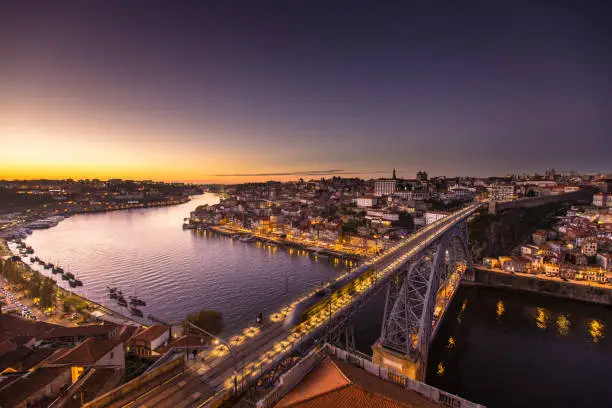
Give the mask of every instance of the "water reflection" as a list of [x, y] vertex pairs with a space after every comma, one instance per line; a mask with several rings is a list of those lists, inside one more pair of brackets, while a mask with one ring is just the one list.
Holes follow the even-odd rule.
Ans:
[[596, 343], [600, 342], [603, 339], [604, 335], [604, 331], [605, 325], [600, 321], [596, 319], [592, 319], [588, 324], [588, 330], [593, 342]]
[[502, 319], [500, 318], [504, 315], [505, 309], [504, 303], [500, 300], [499, 299], [496, 305], [496, 313], [497, 319]]
[[566, 315], [562, 314], [557, 317], [557, 318], [556, 322], [558, 331], [560, 335], [564, 337], [568, 335], [571, 324], [570, 320], [568, 319]]
[[[612, 399], [612, 389], [608, 384], [608, 367], [612, 366], [612, 336], [605, 336], [606, 327], [612, 319], [609, 309], [599, 306], [524, 293], [482, 288], [465, 288], [460, 288], [449, 308], [447, 319], [442, 322], [430, 351], [426, 383], [486, 406], [500, 408], [533, 408], [545, 406], [569, 408], [586, 406], [607, 407]], [[575, 389], [576, 384], [580, 384], [580, 391], [571, 395], [558, 391]], [[579, 321], [581, 330], [574, 330]]]
[[545, 330], [548, 326], [549, 321], [550, 317], [550, 311], [546, 309], [541, 307], [537, 307], [536, 310], [536, 324], [539, 329], [541, 329]]
[[457, 316], [457, 324], [460, 324], [462, 321], [463, 316], [465, 312], [467, 304], [467, 299], [465, 299], [462, 303], [461, 307]]

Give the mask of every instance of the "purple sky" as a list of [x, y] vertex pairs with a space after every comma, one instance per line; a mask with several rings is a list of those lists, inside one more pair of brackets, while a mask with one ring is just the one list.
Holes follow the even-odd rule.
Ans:
[[297, 177], [294, 173], [325, 172], [329, 169], [375, 177], [396, 167], [401, 176], [412, 177], [419, 168], [432, 174], [485, 175], [540, 171], [552, 166], [559, 170], [612, 171], [612, 7], [608, 1], [442, 1], [422, 2], [242, 1], [0, 1], [0, 139], [13, 149], [31, 149], [0, 165], [0, 176], [111, 176], [218, 181]]

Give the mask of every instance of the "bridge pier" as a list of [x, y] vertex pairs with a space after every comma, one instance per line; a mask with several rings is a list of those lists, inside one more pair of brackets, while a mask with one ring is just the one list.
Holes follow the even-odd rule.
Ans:
[[379, 365], [383, 366], [388, 369], [418, 381], [424, 382], [426, 373], [427, 360], [426, 358], [416, 359], [404, 354], [386, 348], [378, 342], [372, 346], [373, 353], [372, 362]]

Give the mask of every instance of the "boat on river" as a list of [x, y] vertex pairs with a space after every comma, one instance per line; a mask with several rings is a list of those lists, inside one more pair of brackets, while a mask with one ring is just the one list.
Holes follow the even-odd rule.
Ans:
[[130, 296], [129, 299], [130, 299], [130, 303], [131, 305], [140, 306], [146, 306], [146, 302], [145, 301], [140, 299], [136, 296]]
[[144, 316], [142, 311], [139, 309], [133, 306], [132, 305], [129, 309], [131, 314], [135, 316], [142, 317]]
[[112, 299], [117, 299], [118, 297], [118, 291], [117, 287], [111, 287], [107, 286], [107, 289], [109, 293], [109, 297]]

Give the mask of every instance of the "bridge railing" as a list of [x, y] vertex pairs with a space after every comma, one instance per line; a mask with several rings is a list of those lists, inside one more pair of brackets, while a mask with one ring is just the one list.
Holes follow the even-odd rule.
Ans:
[[279, 378], [279, 383], [272, 391], [259, 401], [256, 404], [257, 408], [269, 408], [273, 406], [294, 387], [321, 361], [328, 355], [326, 348], [326, 344], [322, 347], [313, 349], [311, 352], [302, 359], [298, 363]]

